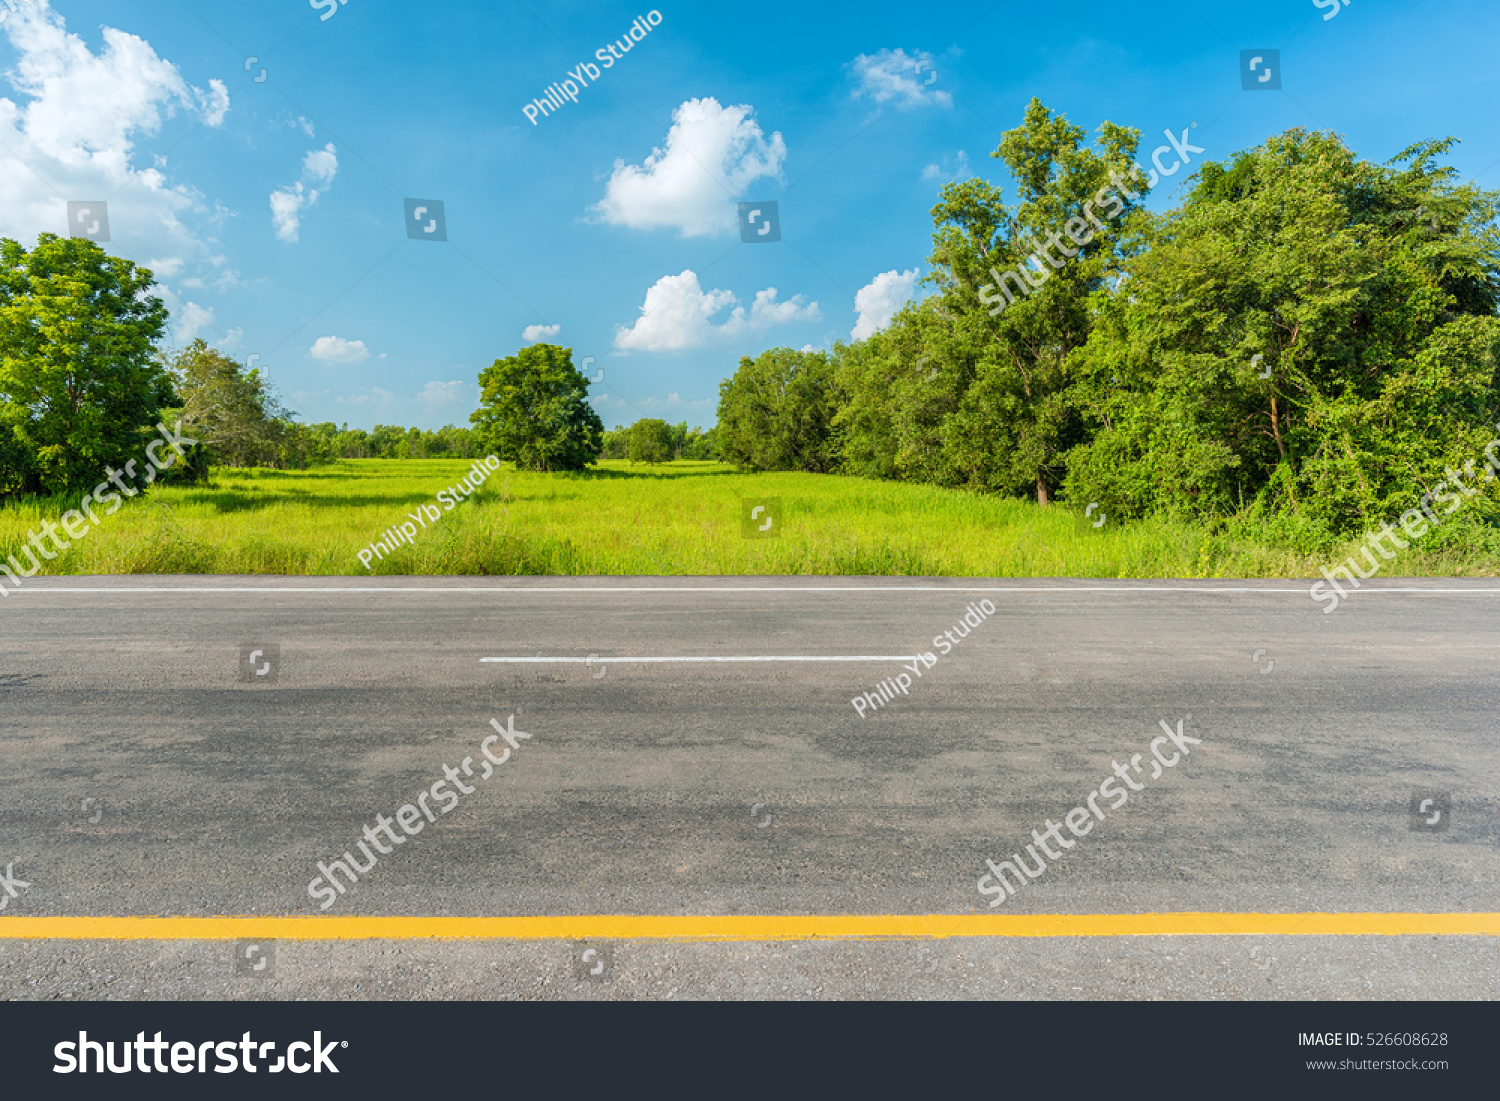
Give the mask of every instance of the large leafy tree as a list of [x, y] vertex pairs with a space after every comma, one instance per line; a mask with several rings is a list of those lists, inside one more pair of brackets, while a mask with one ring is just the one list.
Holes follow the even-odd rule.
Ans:
[[[662, 419], [641, 419], [630, 427], [628, 441], [628, 457], [631, 462], [643, 462], [651, 464], [669, 461], [673, 456], [675, 439], [673, 427]], [[687, 427], [683, 424], [684, 434]]]
[[176, 404], [169, 376], [154, 353], [168, 318], [167, 307], [150, 292], [155, 284], [151, 271], [109, 254], [87, 240], [44, 234], [30, 251], [11, 239], [0, 240], [0, 491], [53, 492], [98, 481], [108, 465], [139, 455], [163, 407]]
[[[977, 480], [973, 471], [955, 463], [946, 441], [962, 398], [974, 381], [981, 340], [975, 340], [973, 328], [964, 329], [963, 316], [945, 296], [936, 296], [901, 310], [886, 328], [851, 344], [835, 343], [834, 356], [839, 405], [833, 421], [837, 445], [845, 472], [864, 476], [961, 485]], [[1004, 448], [1003, 436], [990, 441], [994, 450]]]
[[233, 467], [280, 465], [292, 428], [289, 414], [280, 404], [259, 369], [247, 369], [198, 338], [182, 349], [165, 357], [183, 404], [182, 415], [190, 435], [199, 440], [212, 462]]
[[1415, 145], [1384, 166], [1360, 160], [1333, 135], [1291, 130], [1223, 165], [1206, 164], [1184, 208], [1147, 225], [1118, 293], [1101, 302], [1100, 322], [1079, 361], [1078, 401], [1088, 412], [1095, 438], [1070, 456], [1069, 496], [1102, 501], [1122, 516], [1152, 511], [1220, 515], [1245, 507], [1298, 516], [1318, 529], [1339, 532], [1366, 527], [1403, 508], [1443, 477], [1444, 466], [1472, 461], [1493, 436], [1500, 339], [1496, 194], [1453, 183], [1451, 170], [1434, 165], [1449, 140]]
[[498, 361], [480, 373], [481, 407], [470, 417], [481, 443], [501, 458], [515, 461], [520, 468], [541, 471], [577, 471], [596, 461], [602, 449], [604, 427], [597, 413], [587, 402], [588, 379], [572, 365], [570, 349], [539, 342]]
[[1045, 505], [1065, 475], [1064, 453], [1079, 437], [1079, 423], [1069, 398], [1071, 353], [1086, 342], [1094, 319], [1090, 301], [1114, 273], [1131, 214], [1148, 185], [1133, 165], [1139, 132], [1104, 122], [1095, 145], [1086, 144], [1086, 131], [1032, 99], [1021, 126], [1006, 132], [992, 156], [1005, 162], [1018, 187], [1019, 205], [1006, 206], [1001, 191], [980, 178], [949, 184], [932, 213], [935, 229], [931, 280], [943, 290], [942, 301], [933, 307], [943, 333], [922, 350], [937, 367], [942, 384], [924, 391], [935, 415], [920, 454], [897, 458], [898, 466], [927, 466], [924, 480], [969, 484], [987, 490], [1016, 493], [1030, 490]]
[[721, 382], [718, 412], [717, 446], [722, 459], [750, 470], [798, 470], [817, 473], [832, 472], [838, 459], [831, 426], [836, 404], [833, 363], [825, 352], [799, 352], [786, 347], [771, 349], [754, 358], [743, 357], [735, 374]]

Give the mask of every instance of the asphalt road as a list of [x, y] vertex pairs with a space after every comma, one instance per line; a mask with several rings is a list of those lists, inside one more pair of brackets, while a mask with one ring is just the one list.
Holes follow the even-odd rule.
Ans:
[[[1122, 582], [851, 579], [36, 578], [0, 603], [0, 859], [14, 887], [0, 890], [0, 988], [15, 998], [624, 997], [1497, 998], [1500, 938], [1489, 936], [1101, 936], [683, 943], [666, 940], [282, 940], [259, 951], [267, 966], [240, 974], [231, 942], [5, 939], [6, 918], [79, 915], [805, 915], [1500, 912], [1500, 752], [1495, 719], [1500, 588], [1492, 582], [1392, 580], [1368, 585], [1329, 616], [1299, 582]], [[1142, 786], [996, 910], [977, 887], [989, 859], [1006, 860], [1095, 792], [1117, 762]], [[425, 820], [324, 911], [308, 885], [379, 821], [428, 792]], [[936, 658], [897, 700], [862, 716], [850, 702], [924, 650]], [[491, 722], [528, 734], [487, 780], [479, 777]], [[1150, 779], [1151, 742], [1182, 720], [1191, 751]], [[996, 611], [943, 655], [933, 641], [982, 599]], [[638, 661], [647, 658], [880, 658], [876, 660]]]

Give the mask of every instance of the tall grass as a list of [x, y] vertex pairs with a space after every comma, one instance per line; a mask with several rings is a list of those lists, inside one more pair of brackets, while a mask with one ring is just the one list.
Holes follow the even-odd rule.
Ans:
[[[1240, 531], [1158, 520], [1094, 525], [1075, 511], [933, 487], [808, 474], [742, 474], [716, 463], [680, 462], [652, 468], [610, 460], [583, 474], [542, 475], [502, 467], [477, 494], [366, 571], [357, 553], [466, 473], [465, 462], [445, 460], [350, 460], [306, 471], [218, 470], [208, 487], [156, 487], [134, 499], [42, 569], [44, 574], [527, 575], [866, 575], [1119, 578], [1310, 576], [1348, 552], [1334, 548], [1315, 551]], [[1481, 526], [1466, 542], [1454, 521], [1442, 542], [1426, 543], [1386, 566], [1385, 575], [1495, 575], [1500, 536]], [[29, 531], [71, 507], [61, 499], [29, 499], [0, 508], [0, 558], [18, 551]], [[746, 538], [742, 533], [741, 500], [779, 497], [782, 510], [771, 538]]]

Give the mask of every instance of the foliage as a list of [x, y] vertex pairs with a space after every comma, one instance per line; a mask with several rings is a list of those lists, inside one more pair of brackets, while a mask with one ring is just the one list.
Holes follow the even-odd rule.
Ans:
[[1074, 394], [1089, 423], [1090, 438], [1070, 453], [1069, 497], [1100, 502], [1117, 515], [1225, 516], [1254, 505], [1263, 516], [1297, 513], [1332, 534], [1363, 530], [1412, 505], [1442, 477], [1445, 466], [1473, 462], [1495, 433], [1500, 355], [1495, 194], [1450, 184], [1451, 172], [1431, 163], [1451, 142], [1427, 142], [1406, 150], [1388, 167], [1361, 161], [1332, 135], [1291, 130], [1223, 165], [1207, 164], [1183, 209], [1140, 225], [1140, 246], [1128, 263], [1121, 293], [1100, 297], [1098, 327], [1075, 363], [1080, 377]]
[[371, 431], [323, 422], [305, 426], [311, 462], [324, 463], [343, 459], [366, 458], [405, 459], [450, 458], [471, 459], [482, 455], [473, 430], [449, 425], [434, 431], [377, 424]]
[[628, 457], [631, 462], [660, 463], [670, 460], [673, 456], [675, 440], [672, 426], [659, 419], [643, 419], [636, 422], [629, 430], [628, 445]]
[[107, 467], [141, 454], [165, 407], [176, 404], [169, 379], [154, 354], [168, 317], [166, 305], [150, 292], [155, 285], [151, 272], [105, 252], [88, 240], [42, 234], [31, 252], [10, 239], [0, 240], [0, 492], [59, 492], [70, 487], [96, 484]]
[[1138, 133], [1105, 121], [1096, 148], [1084, 144], [1086, 132], [1032, 99], [1021, 126], [1006, 132], [992, 157], [1003, 160], [1018, 185], [1020, 204], [1012, 210], [1003, 203], [1001, 190], [980, 179], [948, 184], [932, 214], [935, 227], [931, 280], [942, 289], [942, 301], [933, 309], [944, 321], [942, 333], [921, 343], [944, 384], [934, 388], [929, 433], [920, 454], [907, 458], [906, 467], [924, 471], [930, 480], [1013, 494], [1031, 491], [1045, 505], [1064, 478], [1063, 453], [1079, 439], [1079, 426], [1069, 397], [1071, 353], [1087, 340], [1093, 319], [1089, 300], [1107, 284], [1117, 262], [1120, 244], [1145, 183], [1125, 184], [1132, 172]]
[[[667, 426], [670, 434], [669, 459], [710, 461], [718, 459], [717, 441], [717, 429], [704, 430], [700, 427], [688, 428], [686, 421]], [[601, 454], [602, 459], [626, 459], [630, 457], [629, 442], [636, 425], [631, 425], [608, 430], [604, 433]]]
[[603, 424], [587, 400], [588, 380], [572, 365], [571, 350], [540, 342], [521, 350], [515, 355], [498, 360], [480, 374], [481, 406], [471, 417], [480, 444], [504, 460], [516, 461], [523, 469], [542, 471], [580, 471], [597, 459], [602, 448]]
[[721, 383], [716, 442], [722, 458], [746, 470], [800, 470], [810, 472], [829, 472], [838, 465], [832, 437], [832, 422], [835, 409], [834, 372], [831, 357], [824, 352], [801, 352], [782, 347], [770, 350], [755, 358], [743, 357], [735, 374]]
[[199, 338], [174, 353], [164, 354], [162, 360], [173, 379], [182, 404], [180, 412], [188, 434], [199, 442], [191, 459], [200, 468], [205, 462], [232, 467], [298, 465], [285, 463], [293, 423], [257, 369], [246, 369]]

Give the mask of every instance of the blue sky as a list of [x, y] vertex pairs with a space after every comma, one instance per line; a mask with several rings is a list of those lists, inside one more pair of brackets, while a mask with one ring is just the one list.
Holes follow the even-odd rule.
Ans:
[[[648, 416], [712, 425], [718, 385], [744, 356], [778, 345], [821, 348], [883, 324], [927, 272], [932, 207], [944, 182], [975, 173], [1014, 193], [992, 151], [1034, 95], [1092, 132], [1105, 119], [1143, 131], [1143, 154], [1186, 127], [1206, 159], [1220, 159], [1293, 125], [1336, 131], [1363, 156], [1383, 161], [1418, 139], [1452, 134], [1463, 140], [1450, 163], [1483, 186], [1500, 187], [1499, 6], [1492, 0], [1393, 3], [1280, 0], [1226, 4], [1195, 0], [1094, 6], [1020, 3], [642, 4], [368, 0], [154, 0], [0, 0], [0, 234], [31, 245], [39, 232], [65, 232], [68, 201], [109, 200], [110, 251], [154, 267], [172, 311], [175, 342], [197, 335], [262, 368], [303, 420], [418, 425], [467, 424], [481, 368], [539, 338], [571, 347], [592, 378], [594, 403], [610, 427]], [[737, 202], [778, 203], [781, 242], [741, 244]], [[1240, 50], [1280, 50], [1281, 91], [1241, 90]], [[532, 122], [522, 110], [585, 61], [601, 68], [560, 108]], [[441, 200], [448, 241], [407, 239], [405, 200]], [[638, 16], [657, 23], [606, 69], [595, 52], [628, 36]], [[1157, 189], [1149, 205], [1170, 206], [1183, 172]]]

